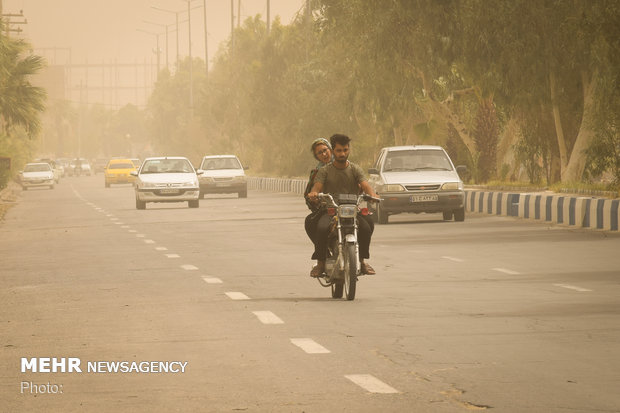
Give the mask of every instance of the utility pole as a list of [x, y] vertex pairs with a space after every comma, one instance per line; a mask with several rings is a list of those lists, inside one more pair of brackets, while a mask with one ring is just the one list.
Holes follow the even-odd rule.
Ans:
[[270, 0], [267, 0], [266, 8], [267, 7], [266, 14], [267, 32], [268, 37], [270, 33]]
[[191, 0], [187, 0], [188, 25], [189, 27], [189, 61], [190, 83], [190, 109], [193, 113], [193, 68], [192, 52], [191, 31], [191, 12], [190, 8], [191, 4]]
[[241, 13], [241, 0], [238, 0], [237, 17], [237, 27], [240, 27]]
[[208, 49], [208, 41], [207, 20], [207, 15], [206, 0], [203, 0], [204, 18], [204, 33], [205, 55], [206, 77], [208, 81], [209, 68]]
[[234, 50], [234, 0], [230, 0], [231, 6], [231, 55], [233, 54]]

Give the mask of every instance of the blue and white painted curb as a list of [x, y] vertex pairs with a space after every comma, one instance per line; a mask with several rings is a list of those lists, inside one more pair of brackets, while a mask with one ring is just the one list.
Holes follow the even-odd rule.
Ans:
[[517, 217], [551, 223], [577, 227], [614, 231], [619, 231], [620, 211], [620, 200], [553, 194], [491, 192], [466, 190], [466, 211], [470, 212]]
[[[467, 212], [516, 217], [544, 222], [577, 227], [613, 231], [619, 231], [620, 213], [620, 200], [559, 194], [537, 193], [520, 193], [466, 190], [465, 208]], [[248, 177], [248, 189], [302, 194], [308, 181], [299, 179]]]

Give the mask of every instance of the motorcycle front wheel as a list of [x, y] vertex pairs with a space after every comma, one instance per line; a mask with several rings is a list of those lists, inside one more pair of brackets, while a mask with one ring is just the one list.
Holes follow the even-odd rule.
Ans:
[[345, 263], [344, 286], [345, 294], [347, 300], [354, 300], [356, 292], [357, 270], [357, 262], [356, 245], [353, 243], [348, 243], [344, 252], [345, 256]]

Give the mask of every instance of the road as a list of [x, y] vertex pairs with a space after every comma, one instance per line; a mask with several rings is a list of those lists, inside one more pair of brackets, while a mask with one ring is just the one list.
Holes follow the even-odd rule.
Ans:
[[[562, 228], [505, 217], [468, 215], [463, 223], [442, 222], [439, 215], [401, 215], [375, 230], [370, 259], [378, 275], [361, 277], [355, 301], [335, 300], [309, 276], [311, 246], [304, 233], [305, 204], [295, 195], [251, 192], [246, 200], [225, 195], [203, 199], [198, 210], [183, 204], [149, 204], [144, 212], [136, 210], [131, 186], [104, 188], [102, 175], [64, 179], [54, 190], [27, 190], [0, 224], [1, 277], [0, 288], [2, 345], [0, 391], [1, 411], [92, 412], [126, 411], [281, 412], [457, 412], [487, 410], [502, 412], [619, 412], [620, 403], [620, 235]], [[87, 362], [141, 361], [186, 362], [184, 372], [87, 372]], [[82, 372], [21, 372], [21, 358], [80, 358]]]

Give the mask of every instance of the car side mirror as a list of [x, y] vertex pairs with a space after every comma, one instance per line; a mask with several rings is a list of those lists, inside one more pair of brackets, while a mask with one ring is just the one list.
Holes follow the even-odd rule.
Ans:
[[378, 169], [374, 168], [369, 168], [368, 171], [369, 174], [374, 175], [379, 175], [379, 173]]
[[132, 176], [133, 176], [137, 177], [138, 175], [138, 171], [134, 170], [135, 171], [131, 171], [130, 174]]

